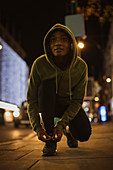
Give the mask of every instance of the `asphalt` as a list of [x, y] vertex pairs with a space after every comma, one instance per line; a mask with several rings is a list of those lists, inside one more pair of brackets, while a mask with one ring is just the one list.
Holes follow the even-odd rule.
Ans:
[[27, 169], [34, 170], [49, 170], [47, 169], [54, 170], [113, 170], [113, 124], [112, 122], [108, 122], [106, 123], [96, 124], [92, 124], [92, 134], [88, 142], [82, 142], [84, 143], [79, 142], [79, 147], [77, 148], [69, 148], [67, 145], [65, 136], [63, 136], [62, 140], [58, 144], [57, 154], [56, 156], [48, 157], [42, 157], [42, 151], [44, 144], [44, 143], [38, 140], [37, 137], [33, 131], [30, 135], [26, 137], [22, 140], [11, 141], [2, 143], [0, 143], [0, 170], [22, 170], [24, 169], [29, 170]]

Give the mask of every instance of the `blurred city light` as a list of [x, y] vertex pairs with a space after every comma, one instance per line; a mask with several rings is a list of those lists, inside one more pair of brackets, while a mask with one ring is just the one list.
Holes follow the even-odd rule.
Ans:
[[106, 82], [109, 83], [111, 82], [111, 78], [107, 77], [109, 78], [106, 78]]
[[103, 77], [103, 80], [106, 80], [107, 76], [105, 74]]
[[12, 103], [8, 103], [1, 101], [0, 102], [0, 108], [7, 110], [15, 111], [19, 109], [18, 108], [17, 105], [11, 104]]
[[0, 49], [1, 51], [3, 47], [1, 43], [0, 45]]
[[97, 102], [94, 104], [95, 108], [99, 108], [100, 104]]
[[102, 123], [103, 122], [107, 121], [107, 110], [105, 106], [100, 106], [99, 111], [101, 118]]
[[20, 112], [18, 111], [14, 111], [13, 114], [14, 117], [19, 117], [20, 116]]
[[7, 116], [11, 115], [10, 114], [7, 110], [6, 115]]
[[93, 123], [97, 123], [98, 122], [98, 118], [96, 116], [93, 121], [95, 122]]
[[84, 48], [84, 43], [83, 42], [79, 42], [78, 45], [79, 48], [82, 49]]
[[89, 119], [90, 123], [92, 120], [90, 117]]
[[5, 111], [4, 116], [5, 122], [12, 122], [13, 121], [13, 117], [11, 112], [9, 111]]
[[93, 119], [93, 114], [91, 113], [89, 113], [89, 118]]
[[99, 97], [97, 95], [94, 99], [96, 102], [99, 101]]
[[85, 107], [84, 110], [86, 112], [90, 111], [89, 110], [89, 107]]

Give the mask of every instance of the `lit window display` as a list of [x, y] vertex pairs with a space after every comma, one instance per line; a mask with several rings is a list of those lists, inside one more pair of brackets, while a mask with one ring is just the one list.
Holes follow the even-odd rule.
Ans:
[[1, 42], [3, 47], [1, 51], [0, 49], [0, 100], [15, 104], [20, 106], [23, 101], [26, 100], [27, 83], [28, 81], [28, 71], [29, 71], [28, 67], [26, 63], [11, 47], [0, 37], [0, 42]]

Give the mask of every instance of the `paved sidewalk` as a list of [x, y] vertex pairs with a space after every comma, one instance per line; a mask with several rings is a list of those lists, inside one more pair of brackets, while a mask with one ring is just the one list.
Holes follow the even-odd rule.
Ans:
[[68, 147], [66, 143], [66, 138], [67, 137], [63, 136], [62, 141], [58, 143], [58, 152], [57, 156], [49, 157], [42, 157], [41, 155], [41, 151], [43, 148], [43, 144], [41, 141], [37, 140], [37, 137], [34, 132], [27, 137], [22, 140], [0, 143], [0, 170], [22, 170], [24, 169], [29, 170], [27, 169], [34, 170], [61, 170], [59, 169], [66, 170], [113, 170], [113, 123], [103, 123], [105, 124], [100, 124], [92, 125], [92, 135], [89, 141], [87, 142], [79, 143], [79, 148], [77, 148], [73, 149]]

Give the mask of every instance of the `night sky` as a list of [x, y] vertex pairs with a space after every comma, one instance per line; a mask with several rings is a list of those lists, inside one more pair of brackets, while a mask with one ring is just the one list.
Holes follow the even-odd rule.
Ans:
[[[65, 16], [65, 0], [55, 0], [57, 1], [51, 0], [32, 0], [34, 1], [28, 0], [21, 0], [17, 1], [13, 0], [7, 1], [5, 0], [1, 2], [0, 9], [1, 21], [3, 25], [7, 26], [8, 30], [12, 33], [12, 29], [16, 38], [17, 42], [21, 34], [21, 44], [22, 48], [26, 51], [27, 55], [26, 60], [29, 66], [30, 67], [36, 58], [44, 53], [43, 48], [43, 39], [46, 33], [54, 24], [59, 23], [64, 24]], [[88, 21], [85, 21], [86, 32], [87, 38], [84, 42], [85, 43], [85, 47], [82, 52], [82, 58], [87, 62], [89, 69], [89, 76], [95, 76], [95, 79], [98, 79], [100, 74], [101, 74], [102, 69], [103, 53], [103, 49], [105, 49], [109, 27], [109, 25], [107, 22], [104, 26], [100, 25], [94, 17], [90, 17]]]

